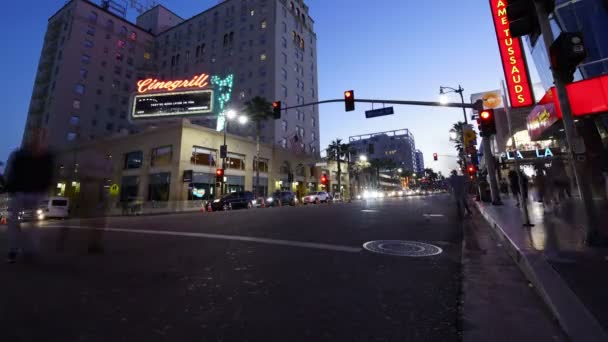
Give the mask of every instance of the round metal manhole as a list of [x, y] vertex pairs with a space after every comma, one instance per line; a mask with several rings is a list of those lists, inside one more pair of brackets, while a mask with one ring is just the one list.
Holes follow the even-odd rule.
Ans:
[[440, 247], [425, 243], [413, 241], [391, 240], [380, 240], [367, 242], [362, 246], [367, 250], [376, 253], [389, 255], [400, 256], [419, 257], [434, 256], [442, 253], [443, 251]]

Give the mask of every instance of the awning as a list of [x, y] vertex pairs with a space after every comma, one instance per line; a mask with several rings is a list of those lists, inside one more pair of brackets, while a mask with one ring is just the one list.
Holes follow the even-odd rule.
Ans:
[[[571, 107], [573, 117], [579, 117], [591, 115], [595, 115], [608, 112], [608, 75], [602, 76], [573, 83], [566, 85], [567, 94]], [[555, 87], [551, 87], [531, 112], [527, 119], [527, 124], [529, 133], [532, 140], [541, 140], [551, 135], [555, 132], [559, 125], [554, 125], [563, 118], [560, 104], [557, 98], [557, 93]]]

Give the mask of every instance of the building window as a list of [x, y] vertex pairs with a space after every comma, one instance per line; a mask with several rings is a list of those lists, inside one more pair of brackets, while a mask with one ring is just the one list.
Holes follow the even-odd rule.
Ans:
[[313, 116], [313, 118], [311, 118], [311, 123], [312, 127], [316, 127], [316, 120]]
[[106, 24], [106, 28], [109, 30], [113, 30], [114, 26], [114, 22], [112, 20], [108, 20]]
[[266, 29], [267, 27], [267, 22], [265, 19], [261, 21], [260, 25], [261, 29]]
[[149, 178], [148, 193], [148, 200], [151, 201], [167, 202], [169, 200], [171, 173], [158, 173], [156, 174], [150, 174]]
[[315, 132], [312, 132], [311, 135], [311, 140], [314, 141], [316, 140], [316, 136]]
[[287, 48], [287, 41], [283, 36], [281, 39], [281, 44], [283, 48]]
[[75, 93], [80, 94], [78, 95], [83, 95], [85, 92], [85, 85], [79, 83], [75, 85], [74, 89]]
[[128, 31], [126, 27], [124, 26], [122, 26], [120, 30], [120, 35], [123, 36], [127, 36]]
[[265, 61], [267, 57], [265, 53], [264, 53], [260, 55], [260, 61]]
[[287, 72], [286, 70], [282, 68], [281, 70], [281, 74], [284, 81], [285, 80], [286, 82], [287, 78]]
[[107, 123], [106, 126], [106, 130], [108, 131], [112, 131], [114, 127], [113, 123]]
[[74, 141], [76, 139], [77, 135], [76, 133], [72, 132], [68, 132], [66, 137], [68, 141]]
[[125, 154], [124, 161], [124, 169], [136, 169], [141, 168], [141, 167], [143, 163], [143, 152], [141, 151], [133, 151], [135, 152], [130, 152]]
[[191, 164], [198, 165], [202, 165], [206, 166], [215, 167], [216, 165], [216, 159], [217, 155], [216, 151], [196, 146], [193, 146], [191, 160]]
[[88, 73], [87, 69], [81, 68], [80, 71], [80, 78], [82, 79], [86, 79], [88, 74]]
[[287, 87], [283, 86], [281, 86], [282, 90], [282, 92], [283, 98], [287, 98], [288, 94], [288, 92]]
[[88, 18], [91, 23], [96, 23], [98, 15], [97, 14], [97, 13], [92, 11], [91, 13], [90, 11]]
[[91, 57], [88, 55], [82, 55], [81, 58], [81, 62], [84, 64], [89, 64], [90, 62]]
[[115, 57], [117, 61], [122, 61], [124, 57], [123, 56], [121, 53], [116, 53]]
[[287, 146], [287, 140], [288, 139], [284, 138], [280, 140], [280, 143], [279, 143], [282, 148], [286, 148]]
[[119, 49], [123, 49], [125, 47], [126, 43], [124, 40], [118, 40], [117, 42], [117, 46]]
[[282, 128], [284, 132], [286, 132], [288, 128], [288, 122], [286, 120], [282, 120]]
[[136, 41], [137, 39], [137, 33], [133, 31], [132, 31], [129, 36], [129, 39], [133, 41]]
[[170, 165], [172, 157], [172, 146], [162, 146], [164, 147], [159, 147], [152, 150], [151, 159], [151, 166], [163, 166]]
[[255, 10], [251, 9], [253, 10], [250, 10], [250, 16], [254, 16], [255, 14]]
[[71, 116], [69, 121], [70, 125], [74, 126], [78, 126], [79, 124], [79, 116]]
[[73, 108], [76, 109], [80, 109], [81, 104], [80, 100], [74, 100], [73, 103]]
[[228, 152], [226, 161], [227, 165], [227, 168], [231, 169], [244, 170], [245, 170], [245, 156], [243, 155], [229, 153]]
[[287, 64], [287, 54], [283, 53], [282, 52], [283, 60], [283, 64], [287, 65], [285, 64]]
[[114, 73], [117, 75], [121, 75], [122, 71], [122, 68], [119, 66], [115, 66], [114, 69]]
[[[255, 159], [253, 165], [253, 170], [256, 172], [259, 167], [259, 171], [267, 173], [269, 169], [269, 164], [268, 160], [260, 159], [257, 164], [257, 168], [256, 165]], [[254, 181], [255, 183], [255, 178]]]
[[86, 34], [90, 36], [94, 36], [95, 34], [95, 27], [90, 25], [87, 27]]

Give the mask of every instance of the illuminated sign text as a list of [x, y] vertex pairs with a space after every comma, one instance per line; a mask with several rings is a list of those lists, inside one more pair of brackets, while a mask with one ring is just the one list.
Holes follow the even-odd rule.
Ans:
[[157, 79], [150, 78], [138, 81], [137, 85], [138, 89], [138, 93], [144, 93], [156, 90], [173, 91], [179, 88], [205, 88], [209, 83], [209, 75], [205, 74], [201, 74], [193, 77], [191, 80], [187, 80], [160, 81]]
[[531, 86], [525, 57], [520, 38], [515, 38], [510, 35], [510, 29], [506, 11], [508, 0], [490, 0], [490, 4], [498, 43], [511, 105], [515, 108], [534, 105], [534, 99]]

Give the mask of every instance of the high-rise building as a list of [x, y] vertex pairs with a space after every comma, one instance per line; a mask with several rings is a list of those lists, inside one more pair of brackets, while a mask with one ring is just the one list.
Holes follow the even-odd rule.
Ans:
[[415, 162], [414, 171], [418, 173], [420, 173], [424, 172], [425, 167], [424, 162], [424, 158], [423, 154], [420, 150], [416, 149], [415, 154]]
[[407, 129], [374, 133], [349, 137], [349, 143], [355, 153], [355, 157], [359, 155], [365, 155], [369, 161], [374, 159], [387, 160], [393, 161], [397, 167], [412, 171], [416, 170], [416, 155], [415, 140], [413, 134]]
[[[317, 101], [317, 55], [314, 22], [308, 13], [308, 8], [302, 0], [258, 0], [254, 1], [226, 0], [188, 19], [184, 19], [162, 6], [158, 5], [140, 14], [134, 24], [107, 8], [85, 0], [71, 0], [50, 18], [28, 116], [25, 138], [36, 128], [43, 128], [47, 135], [47, 140], [52, 147], [61, 147], [84, 140], [93, 140], [99, 137], [138, 129], [128, 121], [128, 104], [138, 79], [153, 77], [163, 80], [186, 79], [201, 73], [223, 77], [232, 74], [234, 78], [230, 106], [241, 111], [249, 99], [259, 95], [270, 101], [279, 100], [286, 106]], [[319, 119], [318, 106], [283, 112], [281, 120], [270, 120], [262, 124], [262, 141], [286, 147], [296, 142], [304, 152], [315, 155], [319, 153]], [[192, 117], [192, 122], [216, 129], [217, 117]], [[230, 133], [246, 136], [254, 135], [251, 128], [235, 128]]]

